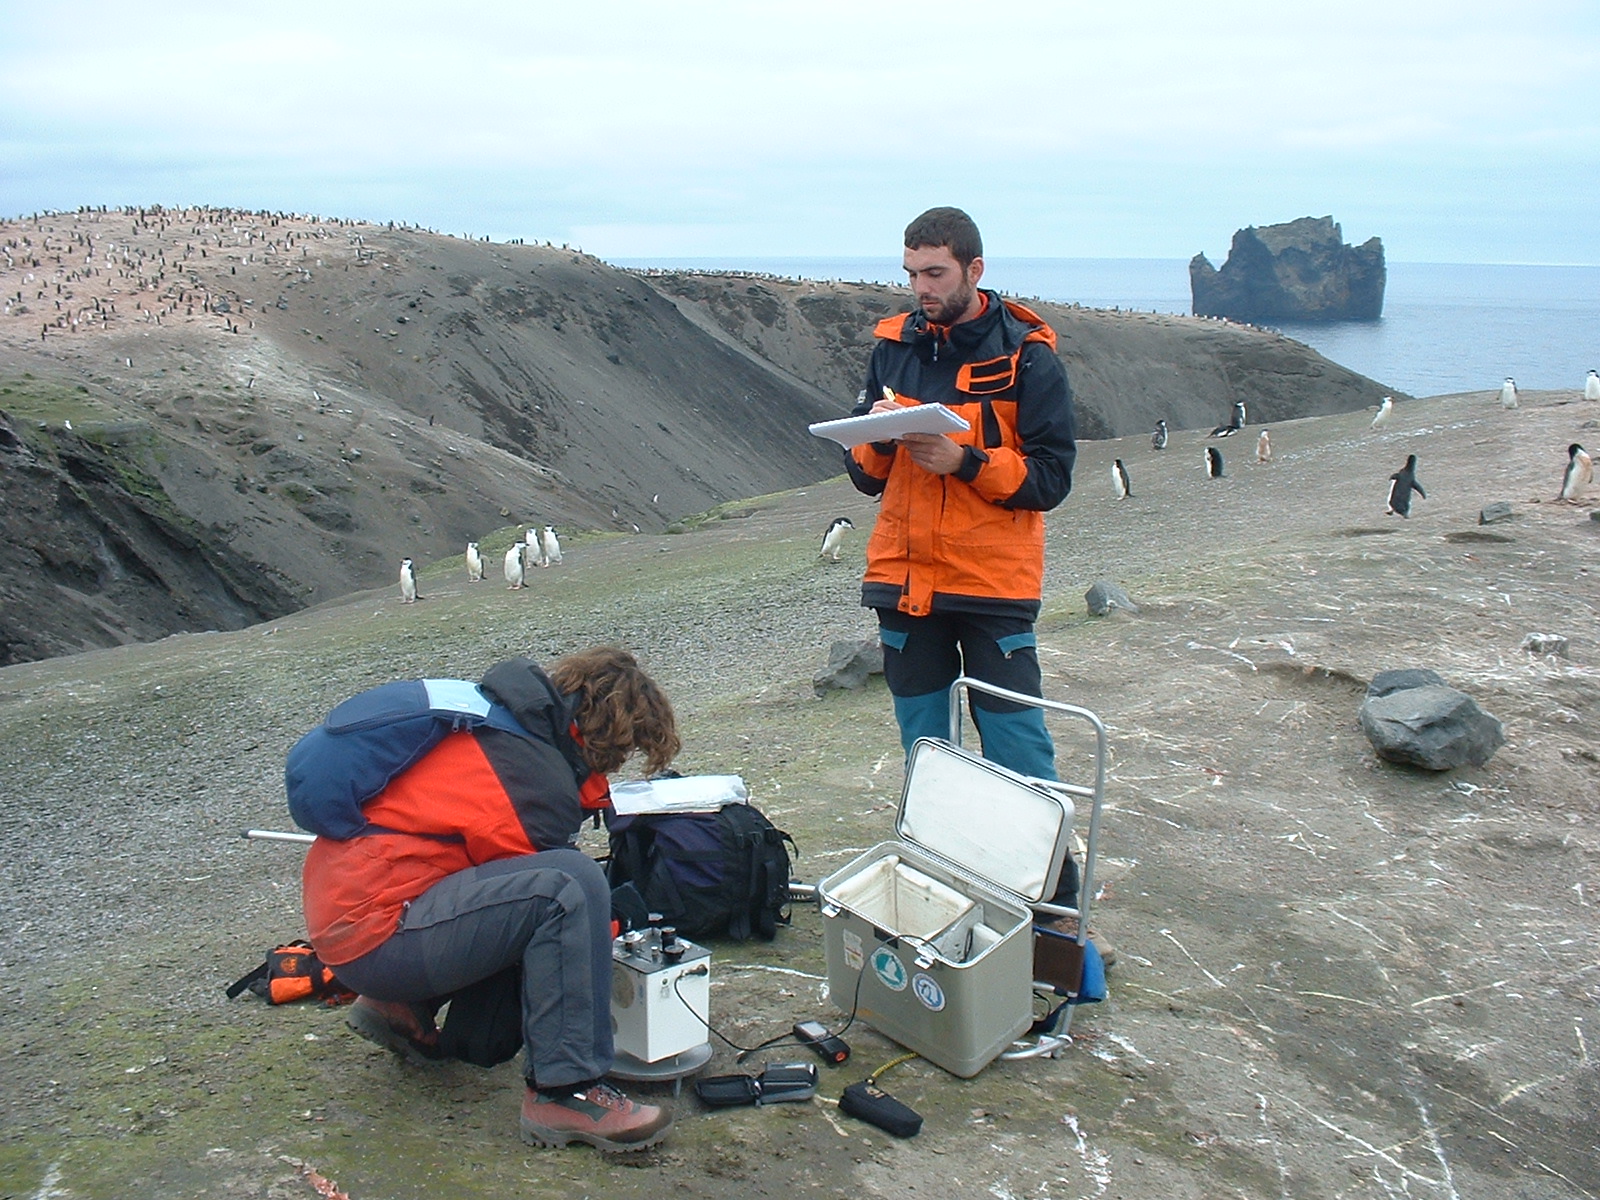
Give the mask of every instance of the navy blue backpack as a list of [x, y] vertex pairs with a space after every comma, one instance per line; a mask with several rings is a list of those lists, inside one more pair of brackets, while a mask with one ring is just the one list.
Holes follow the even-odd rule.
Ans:
[[337, 705], [322, 723], [301, 738], [287, 756], [285, 779], [290, 815], [302, 829], [340, 841], [358, 836], [369, 826], [362, 806], [379, 794], [390, 781], [420, 760], [449, 733], [487, 725], [525, 738], [529, 735], [507, 708], [490, 700], [475, 683], [461, 680], [425, 679], [390, 682], [367, 690]]

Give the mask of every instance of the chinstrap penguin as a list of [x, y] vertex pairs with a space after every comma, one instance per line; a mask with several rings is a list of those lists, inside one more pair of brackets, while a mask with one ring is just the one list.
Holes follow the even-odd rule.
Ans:
[[1393, 407], [1392, 397], [1385, 396], [1382, 401], [1371, 423], [1370, 428], [1376, 429], [1386, 424], [1390, 417]]
[[1205, 451], [1205, 468], [1209, 477], [1214, 479], [1224, 477], [1224, 461], [1220, 450], [1215, 447], [1207, 447]]
[[1386, 514], [1408, 518], [1413, 490], [1419, 496], [1426, 500], [1426, 493], [1416, 478], [1417, 455], [1413, 454], [1408, 456], [1404, 467], [1390, 477], [1391, 485], [1387, 501]]
[[1168, 431], [1167, 422], [1163, 419], [1159, 419], [1152, 435], [1151, 442], [1152, 449], [1158, 451], [1163, 450], [1167, 447], [1168, 439]]
[[479, 545], [476, 541], [467, 543], [465, 557], [468, 580], [472, 582], [481, 581], [485, 578], [484, 566], [479, 550]]
[[1113, 464], [1111, 474], [1116, 495], [1120, 499], [1131, 498], [1131, 483], [1127, 469], [1122, 459], [1117, 457]]
[[403, 603], [414, 603], [418, 598], [417, 584], [413, 561], [409, 556], [403, 559], [399, 573], [399, 583]]
[[1518, 392], [1513, 378], [1507, 377], [1504, 381], [1499, 394], [1500, 403], [1503, 409], [1514, 409], [1518, 407]]
[[524, 559], [525, 543], [519, 540], [513, 543], [506, 553], [504, 561], [504, 574], [511, 591], [525, 587], [525, 563]]
[[1256, 451], [1258, 464], [1264, 464], [1270, 462], [1272, 457], [1272, 451], [1269, 433], [1266, 429], [1259, 434]]
[[559, 564], [562, 560], [562, 553], [555, 527], [547, 524], [544, 529], [540, 540], [542, 565]]
[[823, 536], [819, 557], [836, 562], [840, 561], [840, 548], [846, 531], [855, 529], [849, 517], [838, 517], [831, 522]]
[[1227, 437], [1239, 433], [1246, 423], [1246, 410], [1245, 405], [1243, 401], [1234, 403], [1230, 421], [1213, 429], [1208, 437]]
[[1591, 457], [1579, 443], [1571, 443], [1568, 448], [1568, 462], [1565, 468], [1558, 500], [1576, 502], [1581, 500], [1585, 490], [1593, 478], [1593, 463]]
[[1594, 369], [1590, 369], [1586, 378], [1584, 386], [1584, 396], [1586, 400], [1600, 400], [1600, 373]]

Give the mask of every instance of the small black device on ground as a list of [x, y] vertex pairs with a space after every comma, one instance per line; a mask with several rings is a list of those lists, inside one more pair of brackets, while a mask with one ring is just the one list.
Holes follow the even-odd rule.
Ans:
[[826, 1062], [835, 1065], [845, 1062], [850, 1057], [850, 1048], [843, 1039], [830, 1033], [822, 1023], [808, 1020], [796, 1023], [793, 1027], [794, 1036], [801, 1042], [811, 1048]]
[[918, 1134], [922, 1125], [923, 1118], [911, 1108], [879, 1089], [870, 1078], [847, 1086], [841, 1095], [839, 1106], [841, 1111], [873, 1125], [898, 1138], [908, 1138]]
[[722, 1107], [807, 1101], [815, 1095], [818, 1077], [817, 1067], [809, 1062], [766, 1065], [759, 1076], [735, 1074], [706, 1077], [696, 1081], [695, 1090], [701, 1101], [709, 1106]]

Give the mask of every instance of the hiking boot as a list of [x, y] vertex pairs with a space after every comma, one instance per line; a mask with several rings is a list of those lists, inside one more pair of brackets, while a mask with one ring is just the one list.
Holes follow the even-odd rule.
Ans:
[[433, 1062], [442, 1057], [438, 1044], [439, 1033], [429, 1009], [417, 1004], [397, 1001], [382, 1001], [363, 996], [353, 1002], [346, 1018], [347, 1025], [364, 1038], [414, 1062]]
[[614, 1086], [602, 1081], [579, 1091], [564, 1089], [541, 1090], [527, 1089], [521, 1106], [520, 1127], [522, 1140], [533, 1145], [559, 1148], [577, 1140], [609, 1153], [636, 1151], [653, 1146], [664, 1138], [673, 1118], [667, 1109], [635, 1103]]

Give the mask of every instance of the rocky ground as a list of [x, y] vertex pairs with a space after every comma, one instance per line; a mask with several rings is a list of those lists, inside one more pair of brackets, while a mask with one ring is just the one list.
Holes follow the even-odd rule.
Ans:
[[[898, 1052], [863, 1026], [848, 1033], [855, 1053], [807, 1104], [710, 1112], [681, 1096], [672, 1140], [634, 1161], [526, 1149], [515, 1138], [516, 1069], [411, 1068], [355, 1037], [334, 1010], [224, 1001], [222, 987], [299, 929], [296, 849], [240, 840], [242, 827], [284, 827], [280, 771], [289, 745], [331, 705], [365, 685], [404, 675], [473, 675], [514, 652], [545, 658], [602, 639], [632, 646], [672, 691], [685, 729], [684, 771], [740, 773], [758, 804], [800, 842], [799, 876], [816, 880], [890, 834], [900, 783], [899, 751], [881, 682], [816, 700], [810, 685], [831, 641], [870, 632], [855, 597], [872, 505], [836, 480], [725, 508], [687, 533], [582, 538], [525, 593], [467, 581], [453, 562], [424, 572], [418, 605], [388, 587], [235, 632], [191, 635], [0, 669], [0, 836], [6, 849], [0, 1031], [8, 1102], [0, 1122], [0, 1196], [312, 1198], [327, 1179], [355, 1200], [450, 1195], [977, 1197], [1559, 1198], [1600, 1196], [1592, 1117], [1600, 1102], [1596, 815], [1600, 638], [1592, 565], [1600, 529], [1586, 507], [1553, 503], [1568, 441], [1595, 439], [1600, 406], [1545, 392], [1507, 413], [1487, 393], [1404, 402], [1379, 432], [1361, 412], [1274, 424], [1274, 461], [1254, 463], [1254, 431], [1228, 442], [1225, 478], [1204, 476], [1199, 433], [1183, 433], [1159, 456], [1142, 435], [1084, 446], [1075, 494], [1050, 519], [1049, 594], [1040, 629], [1048, 692], [1099, 712], [1112, 741], [1095, 922], [1120, 951], [1108, 1002], [1079, 1012], [1072, 1045], [1054, 1058], [997, 1062], [965, 1081], [918, 1060], [891, 1069], [883, 1085], [926, 1117], [919, 1137], [899, 1143], [838, 1113], [839, 1091]], [[1429, 666], [1505, 723], [1508, 742], [1485, 767], [1436, 775], [1379, 763], [1355, 722], [1365, 680], [1397, 666]], [[802, 909], [773, 944], [714, 944], [712, 1021], [747, 1046], [808, 1017], [841, 1020], [825, 991], [820, 914]], [[1388, 477], [1413, 452], [1426, 493], [1407, 522], [1382, 515]], [[1090, 619], [1081, 596], [1098, 577], [1122, 582], [1142, 611]], [[861, 529], [838, 566], [815, 558], [821, 528], [843, 512]], [[1529, 632], [1566, 635], [1568, 654], [1541, 658], [1520, 648]], [[1119, 455], [1131, 466], [1133, 499], [1113, 499], [1108, 464]], [[1087, 760], [1064, 726], [1061, 763], [1072, 778]], [[1480, 508], [1510, 500], [1511, 520], [1479, 527]], [[720, 1041], [711, 1070], [737, 1069]]]

